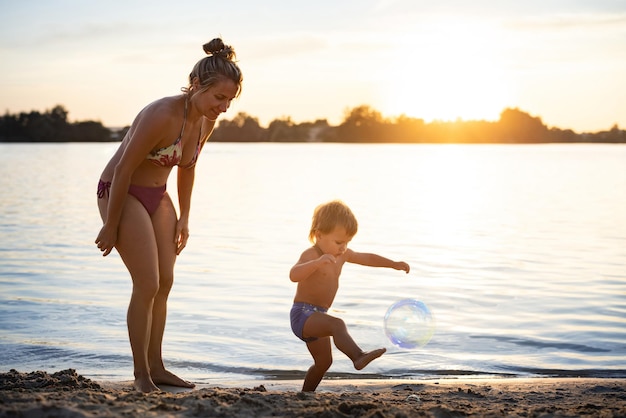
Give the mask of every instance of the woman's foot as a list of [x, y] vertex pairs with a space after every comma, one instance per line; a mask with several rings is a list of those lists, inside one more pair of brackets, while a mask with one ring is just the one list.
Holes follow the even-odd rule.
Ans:
[[353, 361], [355, 369], [360, 370], [367, 366], [370, 362], [379, 357], [386, 352], [386, 348], [381, 348], [371, 351], [362, 353], [360, 357]]
[[145, 377], [147, 378], [136, 378], [134, 382], [134, 385], [135, 389], [143, 393], [147, 393], [161, 391], [149, 377]]
[[195, 384], [191, 382], [184, 380], [177, 376], [167, 370], [163, 369], [162, 371], [158, 372], [151, 371], [151, 377], [153, 382], [158, 385], [165, 385], [178, 387], [189, 388], [194, 388]]

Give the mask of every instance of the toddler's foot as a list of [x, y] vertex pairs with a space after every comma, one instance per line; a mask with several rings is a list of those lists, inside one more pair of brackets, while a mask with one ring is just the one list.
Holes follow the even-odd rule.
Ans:
[[195, 384], [187, 381], [175, 375], [167, 370], [163, 369], [162, 371], [158, 372], [151, 372], [151, 376], [154, 383], [158, 385], [165, 385], [178, 387], [189, 388], [194, 388]]
[[355, 369], [360, 370], [367, 366], [370, 362], [379, 357], [387, 351], [384, 347], [379, 349], [373, 350], [368, 352], [364, 352], [360, 357], [353, 361]]

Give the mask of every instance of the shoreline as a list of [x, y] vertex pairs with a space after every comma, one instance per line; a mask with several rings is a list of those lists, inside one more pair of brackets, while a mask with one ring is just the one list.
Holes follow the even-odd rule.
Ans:
[[147, 394], [139, 393], [132, 388], [132, 381], [91, 381], [71, 369], [55, 372], [19, 372], [14, 370], [0, 374], [0, 417], [60, 417], [68, 418], [93, 416], [102, 417], [178, 417], [215, 416], [240, 418], [270, 416], [293, 417], [392, 417], [396, 418], [418, 416], [428, 417], [493, 416], [559, 416], [626, 417], [626, 379], [615, 378], [561, 377], [487, 378], [451, 378], [420, 380], [398, 379], [324, 379], [315, 393], [300, 393], [301, 380], [258, 380], [221, 382], [214, 384], [202, 384], [193, 389], [162, 387], [163, 392]]

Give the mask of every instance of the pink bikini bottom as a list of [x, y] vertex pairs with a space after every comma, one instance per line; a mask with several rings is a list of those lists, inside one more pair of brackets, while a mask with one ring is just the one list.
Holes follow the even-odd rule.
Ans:
[[[128, 193], [138, 199], [151, 216], [155, 213], [166, 191], [166, 185], [155, 187], [151, 187], [132, 185], [132, 183], [129, 187]], [[98, 184], [98, 189], [97, 194], [99, 199], [109, 196], [109, 191], [111, 186], [111, 182], [105, 182], [101, 179]]]

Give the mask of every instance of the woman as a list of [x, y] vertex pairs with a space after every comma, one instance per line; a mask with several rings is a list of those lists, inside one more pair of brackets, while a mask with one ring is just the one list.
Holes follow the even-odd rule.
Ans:
[[[135, 386], [141, 392], [159, 391], [158, 384], [194, 388], [193, 383], [184, 380], [165, 369], [161, 351], [166, 318], [167, 299], [173, 282], [175, 259], [185, 247], [189, 236], [188, 222], [195, 164], [200, 152], [211, 133], [218, 116], [229, 108], [230, 102], [240, 94], [243, 76], [235, 61], [235, 51], [218, 38], [202, 46], [208, 56], [197, 62], [189, 77], [189, 84], [180, 95], [162, 98], [146, 106], [137, 116], [117, 151], [104, 169], [98, 187], [98, 205], [104, 224], [95, 241], [105, 257], [116, 247], [134, 282], [127, 314], [127, 323], [134, 364]], [[178, 168], [177, 182], [180, 215], [178, 218], [173, 203], [165, 189], [168, 176], [176, 164]]]

